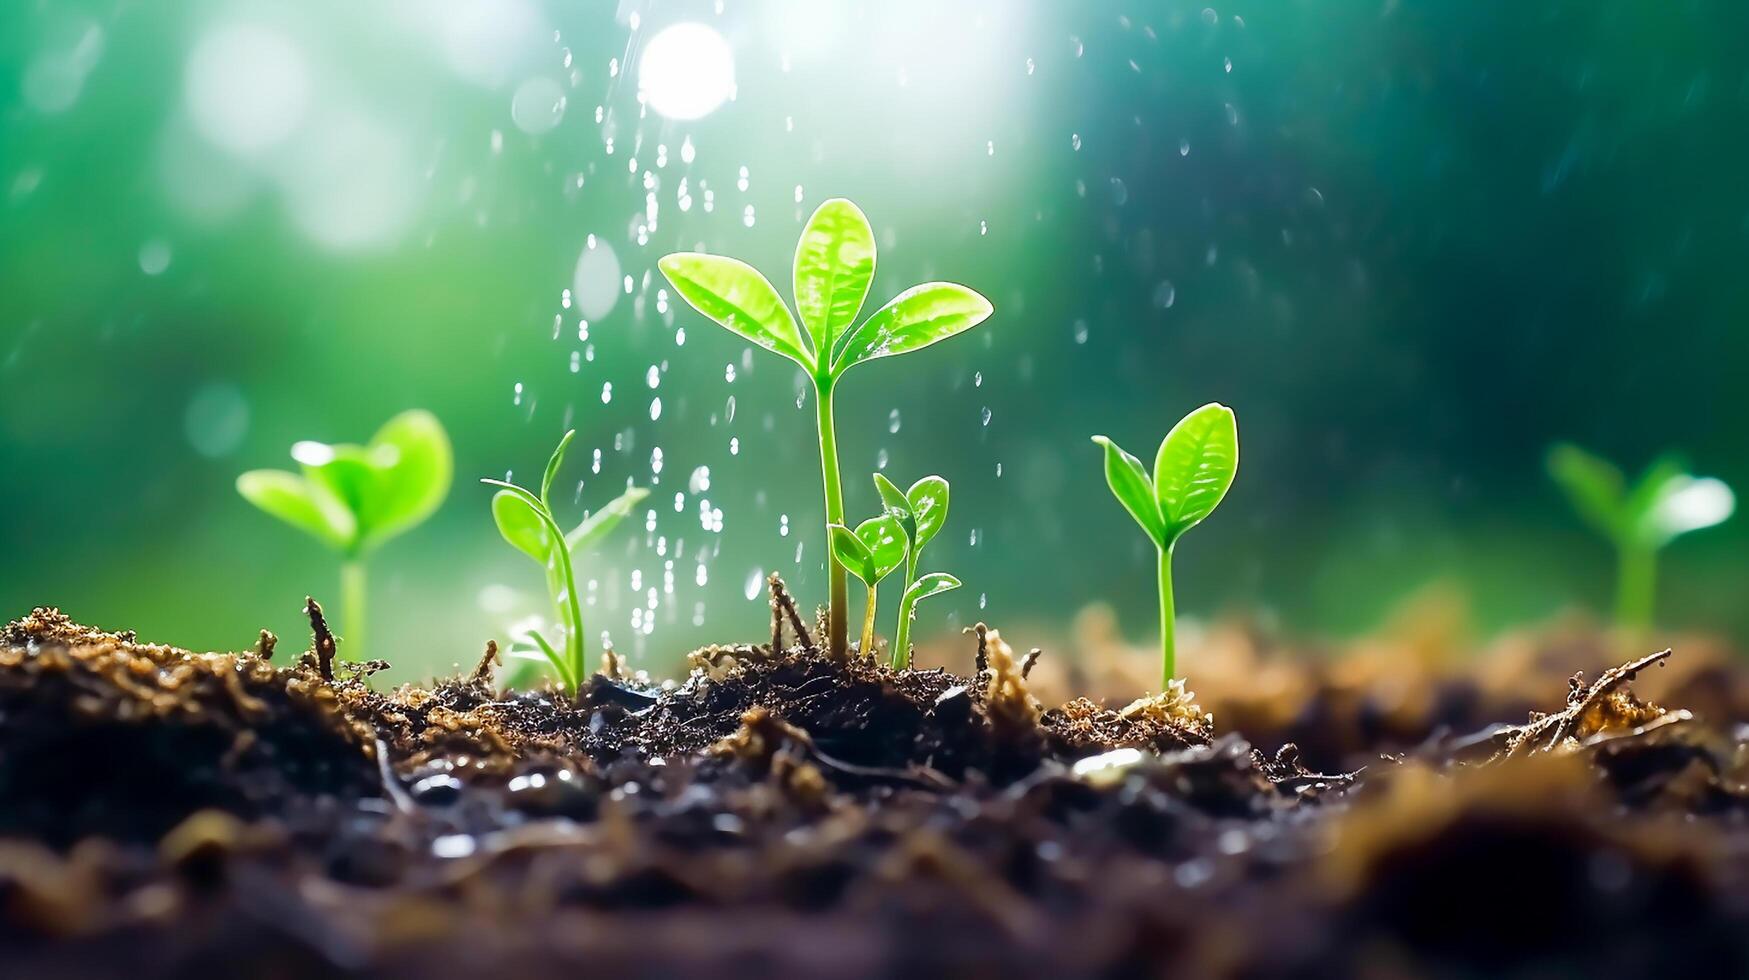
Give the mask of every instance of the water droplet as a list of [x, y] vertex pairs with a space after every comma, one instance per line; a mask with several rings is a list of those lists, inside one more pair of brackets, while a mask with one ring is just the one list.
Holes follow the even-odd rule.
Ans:
[[1190, 146], [1188, 140], [1181, 140], [1179, 144], [1179, 150], [1181, 157], [1189, 156]]
[[1077, 133], [1071, 133], [1071, 145], [1073, 150], [1078, 152], [1081, 147], [1082, 143], [1081, 136]]
[[660, 418], [662, 410], [662, 402], [660, 396], [652, 399], [649, 412], [651, 421], [655, 421]]
[[512, 98], [511, 107], [511, 119], [520, 131], [531, 135], [539, 135], [554, 129], [563, 118], [567, 101], [564, 91], [558, 82], [546, 77], [536, 77], [523, 82], [516, 90]]
[[1155, 289], [1152, 296], [1154, 305], [1162, 309], [1171, 308], [1175, 302], [1175, 288], [1172, 282], [1168, 280], [1162, 280]]
[[1086, 321], [1078, 318], [1072, 325], [1072, 334], [1074, 342], [1078, 345], [1086, 344], [1089, 334], [1089, 327]]
[[779, 530], [780, 536], [788, 537], [790, 531], [788, 514], [782, 514], [780, 517]]
[[709, 466], [699, 465], [689, 477], [688, 486], [689, 491], [695, 495], [702, 494], [708, 491], [711, 484]]
[[990, 408], [986, 406], [981, 410], [981, 424], [984, 426], [988, 426], [992, 418], [992, 413]]
[[611, 403], [612, 397], [612, 383], [609, 381], [603, 383], [601, 395], [601, 400], [603, 404]]
[[524, 387], [522, 382], [515, 382], [513, 389], [513, 406], [521, 406], [523, 397]]
[[974, 372], [973, 381], [974, 387], [981, 387], [983, 379], [981, 371]]
[[168, 242], [155, 238], [144, 242], [138, 251], [138, 261], [141, 271], [148, 276], [159, 276], [169, 268], [172, 258], [172, 249]]
[[646, 380], [647, 386], [651, 389], [655, 389], [659, 386], [660, 380], [660, 372], [657, 365], [653, 364], [647, 369], [646, 376]]
[[900, 431], [901, 425], [901, 418], [899, 409], [895, 408], [889, 412], [888, 427], [889, 433], [896, 434]]

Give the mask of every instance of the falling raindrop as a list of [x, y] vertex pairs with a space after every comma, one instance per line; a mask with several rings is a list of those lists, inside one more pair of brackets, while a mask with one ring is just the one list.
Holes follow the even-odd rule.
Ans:
[[890, 411], [888, 421], [888, 431], [892, 434], [896, 434], [900, 431], [901, 425], [901, 418], [899, 409], [895, 408]]

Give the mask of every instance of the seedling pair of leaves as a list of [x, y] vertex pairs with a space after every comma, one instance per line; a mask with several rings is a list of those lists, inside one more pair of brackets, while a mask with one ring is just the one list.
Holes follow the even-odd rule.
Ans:
[[[670, 254], [659, 260], [659, 268], [681, 296], [699, 312], [752, 343], [790, 359], [807, 372], [815, 387], [828, 543], [832, 541], [831, 525], [845, 525], [833, 413], [833, 388], [848, 369], [865, 362], [921, 349], [968, 329], [990, 316], [992, 305], [977, 292], [952, 282], [931, 282], [907, 288], [858, 325], [856, 321], [868, 296], [876, 266], [876, 244], [871, 226], [862, 211], [845, 199], [823, 202], [804, 227], [795, 253], [793, 275], [795, 304], [806, 336], [772, 284], [749, 264], [727, 257], [691, 252]], [[847, 649], [847, 572], [835, 549], [828, 547], [830, 574], [828, 648], [833, 655], [842, 657]]]
[[864, 655], [872, 655], [879, 583], [902, 565], [905, 569], [904, 585], [890, 661], [896, 670], [910, 666], [909, 630], [917, 601], [961, 587], [961, 581], [946, 572], [933, 572], [917, 578], [916, 570], [923, 548], [945, 524], [949, 500], [949, 484], [937, 475], [918, 480], [908, 491], [902, 491], [881, 473], [873, 476], [885, 513], [860, 524], [854, 531], [836, 523], [829, 528], [833, 557], [864, 584], [869, 591], [860, 648]]
[[576, 431], [567, 431], [546, 464], [538, 494], [506, 481], [485, 478], [482, 483], [501, 488], [492, 498], [492, 515], [503, 539], [542, 566], [548, 589], [563, 628], [562, 651], [536, 629], [525, 634], [552, 666], [566, 690], [575, 694], [586, 673], [586, 642], [581, 602], [577, 591], [574, 559], [609, 535], [649, 492], [646, 488], [631, 487], [567, 532], [561, 530], [550, 505], [550, 490]]
[[1734, 512], [1735, 498], [1729, 486], [1716, 478], [1692, 476], [1679, 456], [1667, 455], [1653, 462], [1631, 487], [1618, 467], [1576, 446], [1562, 443], [1549, 453], [1548, 470], [1583, 520], [1608, 539], [1616, 551], [1618, 562], [1616, 617], [1619, 626], [1638, 631], [1650, 625], [1654, 609], [1657, 554], [1678, 536], [1724, 522]]
[[445, 430], [433, 414], [414, 409], [389, 419], [365, 445], [299, 441], [290, 452], [300, 471], [254, 470], [239, 475], [236, 484], [239, 493], [257, 508], [310, 535], [341, 555], [342, 639], [348, 641], [348, 653], [357, 659], [365, 648], [366, 585], [365, 560], [378, 546], [424, 522], [445, 500], [453, 475], [453, 452]]
[[1113, 494], [1148, 535], [1158, 551], [1158, 578], [1162, 639], [1162, 690], [1175, 675], [1175, 617], [1170, 562], [1178, 539], [1214, 511], [1231, 486], [1238, 467], [1238, 443], [1235, 414], [1225, 406], [1213, 402], [1190, 413], [1171, 429], [1157, 451], [1152, 479], [1140, 461], [1103, 435], [1092, 437], [1105, 448], [1105, 476]]

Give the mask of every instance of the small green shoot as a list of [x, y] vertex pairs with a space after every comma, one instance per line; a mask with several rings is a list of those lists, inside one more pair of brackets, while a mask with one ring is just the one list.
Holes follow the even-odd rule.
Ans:
[[492, 497], [492, 515], [503, 540], [539, 563], [545, 571], [548, 589], [563, 629], [562, 652], [537, 630], [530, 630], [526, 638], [534, 643], [550, 662], [565, 689], [574, 695], [586, 675], [586, 641], [581, 603], [577, 591], [573, 559], [605, 538], [650, 492], [646, 488], [631, 487], [568, 532], [561, 531], [550, 505], [550, 489], [576, 431], [566, 431], [545, 467], [538, 495], [515, 484], [489, 478], [481, 482], [501, 489]]
[[1561, 487], [1580, 516], [1608, 539], [1617, 553], [1618, 569], [1615, 613], [1618, 625], [1634, 633], [1650, 627], [1654, 608], [1657, 553], [1678, 536], [1721, 523], [1733, 514], [1736, 497], [1721, 479], [1692, 476], [1678, 457], [1667, 455], [1653, 462], [1631, 488], [1627, 485], [1620, 468], [1574, 445], [1562, 444], [1551, 449], [1547, 465], [1552, 479]]
[[862, 522], [853, 532], [841, 524], [830, 525], [828, 530], [831, 549], [836, 560], [867, 586], [867, 603], [859, 650], [865, 656], [872, 656], [879, 583], [905, 561], [906, 539], [898, 521], [889, 514]]
[[1150, 537], [1158, 550], [1158, 575], [1162, 640], [1163, 691], [1175, 675], [1175, 619], [1170, 562], [1178, 538], [1213, 512], [1232, 485], [1238, 466], [1238, 441], [1235, 414], [1225, 406], [1213, 402], [1190, 413], [1171, 429], [1158, 450], [1152, 480], [1138, 460], [1104, 436], [1092, 437], [1105, 448], [1105, 474], [1112, 493]]
[[955, 576], [942, 572], [929, 573], [919, 578], [916, 570], [922, 551], [944, 525], [948, 511], [949, 485], [943, 477], [931, 475], [918, 480], [908, 491], [901, 492], [884, 474], [874, 473], [873, 478], [887, 515], [898, 521], [904, 535], [905, 549], [905, 575], [897, 626], [891, 651], [891, 663], [895, 670], [910, 667], [912, 657], [909, 635], [916, 603], [922, 599], [959, 588], [961, 583]]
[[[990, 316], [993, 306], [976, 291], [951, 282], [932, 282], [908, 288], [856, 326], [870, 288], [877, 260], [874, 233], [864, 213], [848, 200], [832, 199], [819, 206], [802, 230], [793, 263], [794, 296], [806, 337], [772, 284], [750, 265], [724, 256], [690, 252], [665, 255], [657, 265], [678, 293], [696, 310], [750, 342], [792, 360], [809, 374], [815, 389], [828, 541], [831, 526], [845, 524], [833, 415], [833, 389], [844, 373], [859, 363], [920, 349], [969, 329]], [[846, 569], [834, 548], [829, 547], [828, 649], [833, 656], [844, 657], [848, 645]]]
[[365, 560], [378, 546], [424, 522], [447, 496], [453, 473], [453, 452], [445, 429], [432, 413], [413, 409], [391, 418], [366, 445], [297, 442], [290, 452], [302, 471], [256, 470], [243, 473], [235, 481], [239, 493], [257, 508], [307, 533], [341, 555], [342, 635], [354, 660], [365, 650], [367, 586]]

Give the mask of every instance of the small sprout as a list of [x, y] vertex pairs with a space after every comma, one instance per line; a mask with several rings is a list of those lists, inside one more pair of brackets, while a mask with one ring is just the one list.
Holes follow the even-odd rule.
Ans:
[[906, 539], [898, 520], [888, 514], [862, 522], [853, 532], [842, 525], [831, 525], [828, 530], [831, 547], [835, 559], [867, 586], [867, 603], [859, 650], [865, 656], [872, 656], [879, 583], [905, 561]]
[[1150, 537], [1157, 549], [1163, 664], [1163, 691], [1175, 675], [1175, 622], [1170, 561], [1178, 538], [1213, 512], [1230, 488], [1238, 467], [1238, 443], [1235, 414], [1225, 406], [1213, 402], [1188, 414], [1167, 434], [1158, 451], [1152, 480], [1137, 458], [1127, 453], [1105, 436], [1093, 437], [1105, 450], [1105, 474], [1112, 493]]
[[[876, 264], [876, 245], [872, 229], [862, 211], [845, 199], [823, 202], [802, 230], [794, 261], [794, 295], [805, 335], [771, 283], [750, 265], [731, 258], [700, 253], [673, 253], [659, 260], [659, 268], [678, 293], [699, 312], [752, 343], [790, 359], [806, 371], [814, 384], [827, 526], [845, 524], [833, 415], [833, 392], [838, 379], [852, 367], [862, 362], [918, 350], [971, 328], [989, 316], [993, 308], [984, 297], [963, 285], [935, 281], [906, 289], [859, 325], [855, 325], [870, 288]], [[831, 553], [828, 651], [842, 658], [847, 648], [847, 577], [834, 548]]]
[[1651, 624], [1654, 605], [1657, 553], [1679, 535], [1719, 524], [1731, 516], [1735, 506], [1734, 492], [1720, 479], [1690, 475], [1681, 459], [1667, 455], [1653, 462], [1630, 489], [1618, 467], [1575, 446], [1564, 443], [1551, 449], [1547, 466], [1552, 479], [1561, 487], [1580, 516], [1608, 539], [1616, 550], [1618, 563], [1616, 614], [1618, 625], [1637, 632]]
[[485, 484], [501, 488], [492, 498], [492, 516], [504, 540], [543, 566], [549, 591], [564, 631], [562, 652], [537, 630], [529, 630], [526, 636], [553, 667], [566, 690], [575, 694], [586, 674], [586, 644], [582, 611], [574, 571], [574, 558], [603, 539], [650, 493], [646, 488], [631, 487], [568, 532], [561, 531], [550, 507], [550, 489], [576, 431], [566, 431], [546, 465], [538, 495], [517, 485], [493, 479], [481, 480]]
[[909, 491], [902, 492], [884, 474], [876, 473], [873, 477], [887, 515], [898, 521], [904, 535], [905, 546], [905, 577], [897, 627], [891, 652], [891, 664], [896, 670], [910, 666], [912, 658], [909, 636], [915, 605], [919, 600], [959, 588], [961, 583], [955, 576], [940, 572], [930, 573], [918, 578], [916, 570], [923, 548], [940, 530], [946, 521], [949, 499], [949, 484], [940, 476], [927, 476], [914, 483]]
[[424, 522], [447, 496], [453, 473], [453, 452], [445, 430], [434, 414], [413, 409], [391, 418], [366, 445], [297, 442], [290, 452], [302, 471], [256, 470], [243, 473], [235, 481], [239, 493], [258, 508], [316, 538], [341, 555], [342, 637], [349, 642], [349, 655], [358, 660], [366, 648], [366, 558], [376, 547]]

